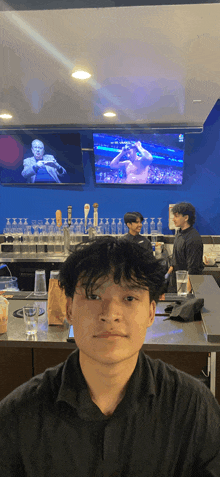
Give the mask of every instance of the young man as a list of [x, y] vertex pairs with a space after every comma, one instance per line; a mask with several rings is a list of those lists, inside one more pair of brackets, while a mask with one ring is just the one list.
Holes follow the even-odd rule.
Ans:
[[[172, 281], [171, 286], [175, 288], [175, 272], [178, 270], [187, 270], [189, 274], [196, 275], [201, 275], [204, 267], [203, 262], [203, 245], [201, 237], [197, 230], [193, 226], [196, 218], [194, 206], [190, 203], [182, 202], [175, 205], [172, 210], [174, 217], [174, 222], [175, 226], [180, 228], [175, 237], [171, 265], [168, 271], [168, 276], [172, 273]], [[187, 288], [189, 293], [191, 290], [190, 281], [188, 280]]]
[[153, 156], [147, 150], [143, 148], [140, 141], [139, 141], [134, 144], [126, 144], [126, 146], [122, 148], [122, 151], [112, 160], [110, 164], [110, 168], [115, 169], [124, 169], [126, 173], [126, 178], [124, 183], [131, 184], [146, 184], [148, 179], [149, 166], [153, 160]]
[[141, 213], [137, 212], [127, 212], [124, 216], [124, 221], [127, 226], [129, 230], [129, 233], [124, 235], [124, 238], [132, 242], [137, 243], [143, 247], [151, 252], [153, 252], [152, 248], [151, 243], [148, 239], [143, 236], [139, 235], [142, 227], [142, 223], [144, 219]]
[[128, 241], [111, 237], [104, 237], [78, 247], [63, 264], [60, 277], [60, 285], [65, 291], [67, 298], [67, 313], [69, 322], [73, 325], [75, 338], [78, 349], [69, 356], [66, 362], [45, 371], [14, 391], [0, 403], [0, 475], [7, 477], [104, 477], [215, 477], [219, 475], [220, 463], [220, 408], [208, 388], [192, 377], [158, 360], [153, 360], [140, 351], [148, 328], [153, 324], [156, 305], [164, 279], [164, 269], [151, 253]]

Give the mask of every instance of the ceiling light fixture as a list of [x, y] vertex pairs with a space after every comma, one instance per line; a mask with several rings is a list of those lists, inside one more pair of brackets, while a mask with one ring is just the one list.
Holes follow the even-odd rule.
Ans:
[[0, 114], [0, 118], [3, 119], [11, 119], [12, 117], [12, 115], [10, 114], [2, 113], [4, 114]]
[[199, 103], [203, 101], [199, 99], [198, 99], [193, 100], [194, 103]]
[[91, 74], [85, 71], [81, 70], [79, 70], [75, 71], [73, 74], [72, 72], [72, 77], [76, 78], [77, 79], [83, 79], [81, 80], [87, 79], [91, 77]]
[[110, 111], [103, 114], [105, 117], [115, 117], [116, 115], [116, 113]]

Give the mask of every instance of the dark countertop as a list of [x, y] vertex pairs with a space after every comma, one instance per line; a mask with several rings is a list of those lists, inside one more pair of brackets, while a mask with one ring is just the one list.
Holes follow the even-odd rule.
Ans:
[[[168, 303], [162, 301], [157, 304], [157, 308], [155, 320], [152, 326], [147, 331], [143, 347], [144, 350], [183, 351], [220, 351], [220, 322], [219, 318], [220, 310], [220, 290], [212, 276], [190, 276], [194, 292], [197, 298], [204, 297], [205, 305], [202, 311], [202, 321], [187, 323], [182, 323], [171, 320], [164, 321], [167, 316], [164, 310]], [[0, 346], [40, 348], [38, 347], [51, 348], [59, 348], [74, 349], [76, 344], [67, 341], [69, 330], [69, 326], [66, 320], [62, 326], [52, 325], [48, 326], [47, 319], [47, 305], [46, 296], [44, 301], [38, 301], [40, 308], [44, 309], [45, 313], [39, 317], [38, 333], [34, 338], [26, 337], [24, 323], [22, 318], [15, 318], [12, 313], [29, 302], [33, 297], [33, 295], [27, 299], [22, 299], [25, 293], [30, 294], [30, 292], [17, 292], [17, 299], [9, 299], [9, 314], [8, 329], [7, 333], [0, 335]]]

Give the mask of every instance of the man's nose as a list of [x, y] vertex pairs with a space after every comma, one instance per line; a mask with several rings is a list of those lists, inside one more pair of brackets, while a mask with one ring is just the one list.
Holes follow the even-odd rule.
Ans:
[[121, 321], [123, 315], [122, 312], [121, 308], [119, 304], [115, 302], [110, 302], [106, 303], [103, 303], [102, 310], [99, 316], [100, 320], [102, 321], [109, 322], [116, 322]]

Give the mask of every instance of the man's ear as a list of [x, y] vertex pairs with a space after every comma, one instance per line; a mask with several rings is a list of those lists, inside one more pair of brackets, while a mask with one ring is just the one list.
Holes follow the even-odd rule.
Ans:
[[72, 324], [72, 303], [73, 301], [71, 297], [67, 297], [66, 306], [66, 317], [69, 324]]
[[149, 327], [153, 324], [155, 316], [156, 310], [156, 303], [153, 299], [152, 302], [150, 304], [149, 310], [148, 327]]

